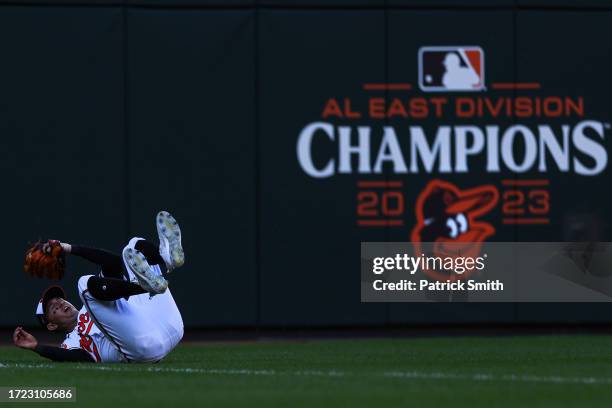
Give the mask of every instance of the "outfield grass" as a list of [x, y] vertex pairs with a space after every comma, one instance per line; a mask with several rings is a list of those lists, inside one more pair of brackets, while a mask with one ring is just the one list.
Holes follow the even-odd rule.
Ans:
[[252, 406], [273, 407], [325, 407], [329, 406], [364, 407], [400, 406], [405, 407], [612, 407], [612, 336], [525, 336], [521, 337], [491, 337], [429, 338], [386, 340], [353, 340], [235, 344], [182, 345], [158, 365], [121, 365], [53, 364], [29, 352], [10, 347], [0, 347], [0, 386], [76, 386], [78, 402], [62, 406], [105, 407], [239, 407]]

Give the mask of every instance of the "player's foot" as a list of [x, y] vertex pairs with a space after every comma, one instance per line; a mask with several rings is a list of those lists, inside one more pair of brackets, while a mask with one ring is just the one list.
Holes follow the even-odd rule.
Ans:
[[136, 249], [130, 248], [125, 248], [123, 252], [123, 258], [132, 272], [137, 277], [139, 285], [151, 295], [160, 294], [165, 292], [168, 286], [168, 282], [161, 276], [154, 273], [151, 267], [142, 253]]
[[184, 252], [181, 243], [181, 233], [180, 228], [177, 222], [171, 214], [165, 211], [160, 211], [156, 218], [156, 222], [160, 244], [159, 251], [166, 264], [169, 273], [170, 272], [184, 264]]

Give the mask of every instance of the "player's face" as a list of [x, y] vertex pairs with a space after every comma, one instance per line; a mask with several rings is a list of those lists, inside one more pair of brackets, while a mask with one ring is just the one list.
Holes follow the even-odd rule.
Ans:
[[51, 299], [47, 304], [47, 320], [61, 328], [69, 328], [73, 326], [78, 314], [78, 310], [69, 302], [64, 299], [58, 298], [57, 297]]

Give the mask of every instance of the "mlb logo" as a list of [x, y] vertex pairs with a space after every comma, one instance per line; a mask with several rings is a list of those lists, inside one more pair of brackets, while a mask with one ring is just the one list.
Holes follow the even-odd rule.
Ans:
[[484, 90], [484, 51], [478, 46], [434, 46], [430, 47], [421, 47], [418, 52], [419, 72], [419, 85], [421, 90], [429, 92], [452, 91], [477, 91]]

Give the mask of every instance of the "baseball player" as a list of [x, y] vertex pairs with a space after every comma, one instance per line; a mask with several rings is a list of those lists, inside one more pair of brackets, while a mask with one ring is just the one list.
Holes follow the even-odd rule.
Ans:
[[64, 290], [58, 286], [51, 286], [44, 291], [36, 309], [36, 314], [41, 324], [49, 330], [67, 332], [66, 337], [60, 347], [39, 344], [35, 337], [18, 326], [14, 332], [13, 339], [16, 346], [33, 351], [54, 361], [89, 362], [103, 363], [118, 362], [156, 362], [162, 359], [179, 343], [183, 335], [183, 323], [182, 318], [163, 275], [183, 265], [184, 259], [179, 225], [168, 212], [162, 211], [157, 214], [156, 222], [160, 242], [159, 246], [139, 237], [132, 238], [124, 248], [121, 256], [99, 249], [60, 243], [64, 253], [79, 256], [100, 266], [100, 275], [84, 275], [78, 281], [78, 292], [83, 305], [80, 311], [67, 301]]

